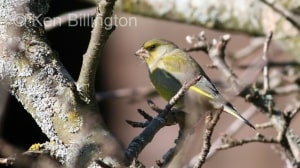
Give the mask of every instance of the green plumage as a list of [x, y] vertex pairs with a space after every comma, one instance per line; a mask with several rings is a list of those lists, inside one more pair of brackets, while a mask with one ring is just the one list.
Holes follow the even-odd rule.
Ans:
[[240, 115], [232, 105], [225, 100], [211, 81], [197, 62], [185, 52], [177, 47], [175, 44], [166, 40], [154, 39], [146, 42], [141, 49], [136, 52], [136, 53], [141, 59], [145, 61], [148, 67], [150, 79], [155, 88], [162, 97], [168, 101], [178, 92], [184, 82], [187, 82], [201, 75], [201, 79], [185, 93], [184, 98], [177, 103], [177, 107], [182, 108], [189, 113], [199, 113], [204, 111], [217, 109], [223, 107], [224, 111], [244, 121], [248, 125], [253, 128], [255, 127]]

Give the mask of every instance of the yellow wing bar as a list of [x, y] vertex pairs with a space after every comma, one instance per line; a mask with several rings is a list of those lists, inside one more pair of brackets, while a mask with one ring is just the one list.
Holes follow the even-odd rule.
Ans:
[[199, 88], [195, 86], [192, 86], [189, 88], [199, 94], [203, 95], [209, 98], [213, 99], [213, 96], [210, 94], [206, 92], [200, 88]]

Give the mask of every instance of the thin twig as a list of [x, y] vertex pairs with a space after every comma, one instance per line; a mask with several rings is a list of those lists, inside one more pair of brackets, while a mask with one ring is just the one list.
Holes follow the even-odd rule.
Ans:
[[273, 128], [274, 126], [272, 122], [269, 121], [264, 123], [258, 124], [256, 124], [256, 128], [261, 129]]
[[[283, 61], [277, 62], [269, 60], [268, 65], [270, 67], [282, 67], [280, 68], [284, 67], [291, 66], [295, 67], [300, 66], [300, 64], [298, 62], [294, 61]], [[261, 60], [260, 60], [256, 61], [254, 63], [245, 65], [238, 65], [237, 67], [241, 69], [254, 68], [259, 68], [262, 66], [259, 64], [257, 64], [258, 62], [259, 61], [261, 62]]]
[[251, 39], [250, 43], [245, 47], [241, 49], [234, 53], [231, 57], [232, 58], [235, 60], [239, 60], [244, 58], [252, 54], [259, 49], [263, 45], [264, 41], [264, 39], [260, 37], [259, 38], [255, 38]]
[[139, 122], [128, 120], [126, 120], [127, 123], [133, 127], [136, 127], [143, 128], [147, 127], [149, 123], [153, 120], [153, 117], [147, 113], [143, 110], [141, 109], [139, 109], [137, 110], [140, 115], [143, 116], [144, 120], [145, 119], [147, 120], [144, 122]]
[[149, 122], [148, 121], [142, 122], [137, 122], [129, 120], [126, 120], [126, 122], [130, 125], [135, 128], [144, 128], [148, 126], [149, 124]]
[[275, 145], [271, 145], [271, 148], [275, 153], [276, 154], [280, 155], [280, 157], [285, 164], [286, 165], [285, 168], [294, 168], [293, 164], [292, 164], [287, 155], [282, 149]]
[[220, 40], [213, 40], [212, 45], [208, 52], [208, 55], [211, 60], [213, 65], [216, 67], [222, 72], [226, 79], [227, 79], [232, 83], [234, 90], [240, 90], [241, 85], [240, 81], [237, 80], [237, 76], [229, 67], [227, 63], [226, 65], [225, 58], [225, 50], [226, 46], [230, 39], [230, 35], [223, 35], [223, 36], [218, 39]]
[[[219, 50], [223, 48], [217, 46], [225, 46], [221, 44], [225, 40], [218, 40], [220, 41], [215, 40], [212, 45], [209, 49], [208, 54], [211, 59], [213, 63], [223, 74], [226, 78], [230, 80], [232, 85], [236, 88], [241, 91], [239, 96], [246, 98], [250, 102], [260, 109], [262, 113], [266, 114], [270, 119], [275, 129], [278, 133], [278, 135], [283, 132], [284, 132], [286, 124], [285, 120], [282, 116], [282, 111], [275, 107], [273, 97], [270, 95], [261, 94], [256, 87], [242, 86], [242, 82], [236, 76], [225, 62], [224, 57], [224, 51]], [[299, 153], [300, 149], [299, 144], [300, 138], [294, 133], [292, 129], [287, 128], [286, 132], [280, 144], [285, 148], [287, 153], [292, 156], [290, 157], [300, 164], [300, 157]]]
[[264, 68], [263, 68], [264, 84], [264, 88], [263, 93], [267, 93], [269, 91], [270, 87], [269, 81], [270, 83], [269, 76], [269, 69], [268, 64], [269, 60], [268, 56], [268, 52], [273, 33], [274, 32], [270, 31], [264, 44], [263, 51], [262, 59], [264, 60], [265, 64]]
[[297, 106], [299, 107], [297, 107], [292, 111], [291, 112], [289, 115], [290, 118], [294, 118], [296, 114], [298, 114], [300, 111], [300, 105]]
[[[227, 129], [228, 130], [225, 130], [223, 134], [231, 137], [235, 135], [240, 129], [244, 124], [243, 121], [239, 120], [235, 120]], [[211, 157], [217, 152], [217, 148], [222, 145], [222, 141], [223, 137], [219, 137], [212, 143], [211, 148], [207, 156], [207, 159]], [[257, 110], [255, 107], [256, 106], [250, 106], [242, 115], [245, 119], [249, 119], [250, 118], [254, 115]], [[189, 163], [189, 167], [191, 167], [191, 165], [194, 165], [197, 160], [198, 157], [199, 158], [198, 154], [191, 159]], [[257, 128], [256, 124], [255, 127]]]
[[11, 157], [7, 157], [9, 158], [0, 158], [0, 165], [9, 166], [13, 166], [15, 161], [15, 158]]
[[136, 158], [137, 158], [140, 153], [149, 142], [151, 142], [155, 134], [163, 127], [168, 123], [167, 115], [168, 115], [172, 108], [177, 102], [184, 94], [189, 88], [191, 86], [201, 79], [201, 76], [199, 76], [194, 79], [183, 84], [183, 85], [179, 91], [174, 95], [161, 113], [160, 113], [154, 118], [151, 121], [147, 126], [142, 132], [141, 134], [140, 134], [131, 141], [125, 151], [126, 163], [129, 164]]
[[[229, 136], [232, 136], [236, 134], [244, 124], [244, 122], [240, 120], [235, 120], [227, 129], [227, 130], [223, 133]], [[242, 113], [242, 115], [245, 119], [249, 119], [250, 118], [256, 113], [257, 109], [255, 106], [251, 105], [246, 111]], [[221, 145], [222, 143], [222, 137], [219, 137], [212, 145], [211, 151], [210, 152], [207, 157], [209, 158], [209, 157], [213, 156], [213, 155], [216, 151], [217, 147]]]
[[187, 43], [192, 44], [192, 47], [184, 49], [182, 49], [186, 52], [198, 51], [202, 51], [206, 53], [208, 52], [208, 49], [210, 45], [209, 44], [206, 39], [205, 34], [205, 33], [206, 32], [202, 31], [197, 35], [186, 36], [186, 39]]
[[[57, 167], [58, 165], [58, 163], [51, 159], [49, 153], [45, 151], [24, 151], [26, 152], [15, 154], [13, 156], [5, 158], [0, 158], [0, 166], [11, 167], [11, 166], [16, 167], [21, 167], [19, 166], [26, 167], [32, 167], [34, 164], [34, 162], [39, 162], [39, 157], [44, 157], [44, 160], [39, 165], [43, 167]], [[48, 160], [45, 160], [46, 159]]]
[[97, 161], [96, 159], [96, 163], [100, 166], [102, 167], [100, 168], [113, 168], [113, 166], [109, 165], [102, 160], [98, 159]]
[[278, 2], [271, 3], [266, 0], [259, 0], [264, 3], [270, 7], [276, 12], [278, 13], [285, 18], [295, 27], [299, 30], [300, 30], [300, 20], [299, 16], [296, 15], [286, 9]]
[[296, 84], [292, 83], [294, 84], [284, 85], [286, 86], [277, 87], [271, 90], [271, 92], [275, 93], [273, 94], [281, 95], [293, 93], [299, 92], [300, 90], [300, 88], [298, 84]]
[[197, 77], [191, 80], [192, 81], [185, 82], [180, 90], [170, 99], [168, 104], [166, 105], [165, 109], [167, 109], [169, 111], [185, 93], [191, 86], [196, 84], [202, 77], [203, 76], [197, 76]]
[[165, 110], [160, 108], [152, 101], [153, 100], [148, 99], [147, 102], [148, 106], [154, 111], [158, 113], [161, 113]]
[[246, 139], [236, 140], [238, 139], [228, 139], [224, 140], [226, 141], [224, 145], [223, 145], [216, 149], [219, 150], [223, 150], [235, 147], [244, 145], [244, 144], [256, 142], [265, 143], [272, 143], [277, 144], [280, 142], [275, 138], [267, 138], [260, 134], [257, 134], [254, 138]]
[[[87, 19], [92, 17], [95, 16], [96, 12], [96, 7], [92, 7], [90, 8], [73, 11], [66, 13], [62, 14], [51, 19], [44, 20], [44, 27], [46, 31], [49, 31], [58, 27], [62, 26], [62, 25], [71, 23], [73, 21], [77, 21], [81, 19]], [[87, 26], [91, 26], [93, 25], [89, 25]]]
[[204, 163], [205, 163], [207, 155], [208, 155], [211, 145], [211, 137], [214, 129], [216, 125], [223, 110], [223, 108], [222, 108], [218, 110], [217, 110], [215, 114], [209, 113], [207, 117], [206, 118], [206, 127], [203, 138], [203, 143], [201, 151], [197, 160], [193, 168], [201, 168]]
[[115, 98], [129, 98], [131, 103], [133, 101], [134, 101], [138, 98], [149, 97], [149, 95], [155, 95], [156, 93], [156, 92], [153, 88], [147, 87], [138, 87], [136, 88], [128, 88], [118, 89], [111, 91], [102, 92], [96, 93], [96, 98], [98, 102], [99, 102], [106, 99]]

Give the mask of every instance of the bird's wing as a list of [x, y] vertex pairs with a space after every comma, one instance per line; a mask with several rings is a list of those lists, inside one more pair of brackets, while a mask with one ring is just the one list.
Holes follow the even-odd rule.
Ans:
[[202, 76], [200, 80], [194, 85], [190, 87], [191, 90], [199, 94], [209, 98], [212, 99], [219, 97], [219, 92], [213, 84], [206, 76]]
[[204, 76], [200, 79], [200, 81], [196, 83], [196, 85], [190, 87], [191, 90], [199, 94], [209, 98], [212, 100], [211, 103], [218, 106], [219, 105], [221, 104], [223, 106], [223, 110], [228, 113], [241, 120], [246, 124], [252, 128], [255, 129], [255, 128], [250, 122], [237, 112], [237, 110], [228, 102], [221, 96], [216, 88], [210, 80]]

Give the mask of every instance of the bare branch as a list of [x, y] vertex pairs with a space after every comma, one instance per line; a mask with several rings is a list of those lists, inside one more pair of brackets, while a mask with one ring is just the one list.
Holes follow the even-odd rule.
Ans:
[[206, 39], [205, 34], [205, 33], [206, 32], [202, 31], [197, 35], [186, 36], [186, 39], [187, 43], [191, 44], [193, 46], [190, 48], [182, 49], [186, 52], [198, 51], [202, 51], [206, 53], [208, 52], [208, 49], [210, 45], [209, 44]]
[[290, 110], [285, 113], [284, 116], [287, 122], [287, 128], [289, 126], [291, 122], [300, 111], [300, 105], [298, 104], [297, 106], [292, 109], [294, 110]]
[[271, 92], [273, 92], [275, 94], [279, 95], [283, 95], [292, 93], [299, 92], [300, 90], [300, 88], [298, 84], [288, 84], [290, 85], [280, 86], [282, 87], [277, 87], [271, 90]]
[[203, 138], [203, 143], [201, 151], [197, 160], [193, 168], [201, 168], [204, 163], [205, 163], [207, 155], [208, 155], [211, 145], [211, 138], [214, 128], [216, 125], [223, 110], [223, 108], [222, 108], [218, 110], [217, 110], [215, 114], [209, 113], [207, 117], [206, 118], [206, 127]]
[[230, 57], [236, 60], [239, 60], [244, 58], [250, 55], [251, 54], [252, 54], [262, 46], [265, 40], [264, 39], [264, 38], [259, 37], [261, 38], [255, 38], [251, 39], [250, 43], [245, 47], [241, 49], [236, 52], [231, 56]]
[[148, 126], [149, 124], [149, 122], [148, 121], [144, 122], [137, 122], [129, 120], [126, 120], [127, 123], [133, 127], [140, 128], [144, 128]]
[[191, 86], [196, 84], [201, 78], [203, 76], [197, 76], [197, 77], [193, 79], [190, 81], [185, 82], [180, 90], [171, 98], [169, 102], [165, 108], [169, 111], [177, 102], [185, 93]]
[[138, 122], [127, 120], [126, 121], [127, 123], [133, 127], [137, 127], [144, 128], [153, 120], [153, 117], [148, 114], [143, 110], [142, 109], [138, 109], [138, 113], [146, 119], [146, 121], [144, 122]]
[[292, 163], [289, 159], [289, 158], [285, 152], [281, 149], [278, 149], [279, 147], [275, 145], [271, 145], [271, 148], [275, 153], [280, 155], [280, 157], [284, 162], [286, 166], [285, 168], [294, 168], [293, 164]]
[[263, 50], [263, 54], [262, 59], [264, 60], [265, 64], [264, 68], [263, 69], [264, 82], [264, 86], [263, 93], [267, 93], [269, 91], [270, 87], [269, 81], [270, 83], [269, 76], [269, 70], [268, 63], [269, 61], [268, 56], [268, 52], [269, 48], [273, 33], [274, 32], [270, 31], [264, 44]]
[[212, 61], [214, 66], [218, 68], [223, 74], [231, 83], [237, 91], [241, 91], [239, 95], [245, 98], [250, 102], [260, 109], [262, 113], [266, 114], [270, 119], [270, 121], [273, 125], [278, 134], [277, 141], [284, 142], [289, 142], [287, 143], [281, 143], [281, 144], [297, 163], [300, 162], [300, 148], [299, 144], [300, 138], [289, 128], [287, 128], [287, 124], [286, 119], [281, 115], [284, 113], [277, 108], [276, 109], [272, 95], [268, 94], [260, 94], [259, 90], [255, 87], [251, 87], [243, 86], [242, 83], [232, 71], [226, 63], [224, 59], [224, 46], [226, 46], [226, 42], [230, 38], [221, 38], [221, 39], [213, 41], [211, 46], [209, 49], [208, 54]]
[[226, 138], [224, 141], [225, 141], [225, 144], [221, 146], [218, 148], [216, 149], [218, 150], [222, 150], [231, 148], [243, 145], [249, 143], [257, 142], [264, 143], [279, 143], [279, 141], [275, 138], [267, 138], [262, 135], [258, 133], [254, 138], [247, 139], [243, 139], [239, 140]]
[[256, 128], [261, 129], [273, 128], [274, 127], [272, 122], [268, 121], [270, 122], [260, 123], [262, 124], [256, 124]]
[[156, 95], [156, 91], [152, 88], [146, 87], [140, 87], [136, 88], [129, 88], [119, 89], [111, 91], [102, 92], [96, 93], [96, 98], [98, 102], [106, 99], [115, 98], [128, 98], [130, 102], [136, 101], [137, 99], [151, 96], [152, 95]]
[[194, 79], [183, 84], [183, 85], [179, 91], [174, 95], [161, 113], [160, 113], [154, 118], [151, 121], [143, 131], [143, 132], [132, 140], [125, 151], [126, 160], [127, 164], [129, 164], [135, 159], [133, 158], [137, 158], [140, 153], [148, 143], [152, 140], [154, 136], [160, 129], [166, 125], [167, 121], [167, 116], [172, 108], [177, 102], [184, 94], [189, 88], [191, 86], [201, 79], [201, 76], [199, 76]]
[[[116, 0], [106, 2], [102, 1], [99, 2], [96, 15], [94, 21], [94, 27], [91, 34], [91, 38], [86, 52], [83, 56], [83, 61], [79, 77], [77, 83], [78, 90], [81, 92], [84, 101], [89, 103], [89, 101], [95, 101], [95, 77], [97, 69], [98, 64], [103, 53], [103, 49], [106, 42], [109, 36], [113, 31], [115, 27], [105, 21], [110, 20], [106, 18], [112, 17], [113, 8]], [[106, 3], [109, 5], [104, 5]]]
[[[244, 122], [240, 120], [235, 120], [227, 129], [224, 133], [225, 135], [232, 136], [236, 134], [244, 124]], [[249, 119], [250, 118], [256, 113], [257, 109], [256, 107], [252, 105], [246, 111], [242, 113], [242, 115], [245, 119]], [[212, 145], [211, 151], [209, 153], [207, 157], [209, 158], [210, 157], [215, 153], [217, 148], [222, 144], [222, 137], [218, 137], [220, 138], [216, 139]], [[256, 124], [255, 127], [256, 129]]]
[[267, 1], [269, 0], [259, 0], [264, 3], [270, 7], [275, 11], [285, 18], [294, 26], [299, 30], [300, 30], [300, 20], [299, 16], [296, 15], [286, 9], [280, 4], [276, 2], [272, 2], [274, 3]]
[[[67, 24], [71, 22], [72, 21], [83, 19], [87, 19], [93, 16], [95, 16], [96, 12], [96, 7], [90, 7], [92, 8], [83, 9], [70, 12], [63, 14], [60, 15], [53, 18], [49, 20], [45, 20], [44, 23], [46, 32], [47, 31], [51, 31], [51, 30], [61, 26], [64, 24]], [[70, 20], [71, 19], [73, 20]]]
[[11, 167], [35, 167], [35, 166], [51, 168], [59, 168], [61, 167], [58, 162], [50, 158], [50, 154], [42, 151], [24, 151], [26, 152], [15, 154], [14, 156], [5, 158], [0, 158], [0, 166]]

